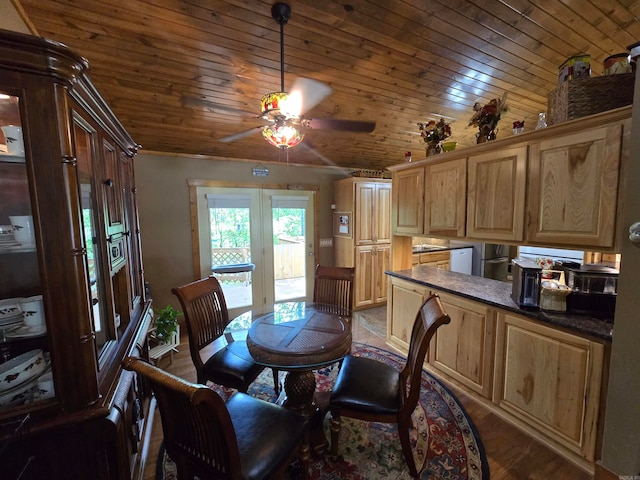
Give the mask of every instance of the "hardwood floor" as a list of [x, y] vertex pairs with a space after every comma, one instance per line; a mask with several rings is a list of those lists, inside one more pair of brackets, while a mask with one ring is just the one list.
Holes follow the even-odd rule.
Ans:
[[[536, 440], [509, 424], [453, 386], [448, 385], [465, 408], [477, 428], [484, 445], [489, 464], [491, 480], [591, 480], [592, 476], [554, 452]], [[171, 364], [168, 357], [161, 359], [160, 366], [177, 375], [191, 381], [195, 381], [195, 371], [189, 355], [187, 337], [183, 336], [180, 347]], [[159, 415], [156, 411], [146, 467], [144, 471], [144, 480], [155, 480], [157, 455], [162, 438], [162, 429]], [[375, 329], [377, 334], [364, 327], [355, 314], [353, 329], [354, 341], [371, 344], [389, 350], [394, 350], [385, 344], [384, 337], [379, 336], [381, 329]], [[376, 318], [383, 317], [378, 309]]]

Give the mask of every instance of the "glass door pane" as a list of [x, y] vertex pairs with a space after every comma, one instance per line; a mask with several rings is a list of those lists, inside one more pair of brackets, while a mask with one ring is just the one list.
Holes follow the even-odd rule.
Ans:
[[246, 188], [202, 187], [197, 190], [198, 206], [198, 242], [200, 254], [200, 276], [214, 275], [221, 283], [231, 319], [249, 311], [256, 315], [272, 311], [274, 303], [293, 300], [311, 300], [312, 294], [315, 255], [314, 248], [313, 192]]
[[55, 396], [50, 365], [48, 327], [53, 320], [46, 315], [38, 259], [38, 221], [32, 209], [28, 171], [28, 158], [20, 112], [20, 98], [0, 90], [0, 273], [0, 362], [3, 366], [3, 373], [0, 384], [0, 412], [28, 403], [49, 399]]
[[273, 261], [274, 278], [273, 279], [275, 302], [282, 302], [297, 299], [303, 299], [306, 295], [307, 286], [306, 279], [306, 215], [307, 197], [294, 197], [272, 196], [271, 200], [272, 205]]
[[116, 333], [115, 326], [108, 321], [106, 294], [106, 287], [102, 273], [103, 261], [101, 249], [97, 247], [97, 240], [100, 236], [98, 212], [96, 208], [96, 192], [93, 185], [93, 173], [95, 141], [95, 131], [80, 118], [75, 117], [74, 122], [74, 134], [77, 164], [77, 171], [80, 194], [84, 240], [85, 247], [87, 251], [87, 269], [89, 277], [88, 282], [90, 289], [89, 295], [91, 300], [91, 316], [95, 340], [96, 355], [98, 359], [108, 343], [116, 339]]
[[234, 193], [230, 194], [218, 193], [207, 195], [209, 213], [211, 256], [211, 272], [221, 283], [228, 309], [250, 309], [253, 303], [253, 295], [252, 288], [255, 265], [252, 261], [251, 238], [251, 198], [246, 195]]

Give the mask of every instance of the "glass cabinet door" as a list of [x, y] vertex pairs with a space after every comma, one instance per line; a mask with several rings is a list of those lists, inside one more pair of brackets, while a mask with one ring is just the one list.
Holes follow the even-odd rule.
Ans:
[[25, 142], [20, 113], [20, 98], [0, 89], [0, 322], [0, 412], [35, 402], [45, 401], [55, 397], [54, 379], [51, 372], [47, 326], [53, 320], [48, 317], [44, 305], [37, 250], [38, 240], [37, 221], [34, 217], [31, 206], [30, 185], [28, 173], [28, 155], [25, 151]]
[[91, 126], [78, 117], [75, 117], [73, 126], [74, 130], [75, 153], [77, 162], [77, 172], [79, 185], [85, 248], [87, 252], [87, 269], [89, 277], [87, 282], [90, 287], [91, 313], [92, 328], [95, 335], [96, 356], [100, 365], [100, 356], [109, 342], [117, 338], [117, 327], [109, 316], [106, 288], [103, 271], [104, 267], [103, 253], [98, 240], [102, 234], [99, 227], [100, 223], [96, 200], [97, 193], [94, 184], [94, 155], [96, 144], [96, 133]]

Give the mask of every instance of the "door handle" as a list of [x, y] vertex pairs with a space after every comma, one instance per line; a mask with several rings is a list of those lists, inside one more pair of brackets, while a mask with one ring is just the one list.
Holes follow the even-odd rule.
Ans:
[[640, 247], [640, 222], [636, 222], [629, 227], [629, 239], [636, 247]]

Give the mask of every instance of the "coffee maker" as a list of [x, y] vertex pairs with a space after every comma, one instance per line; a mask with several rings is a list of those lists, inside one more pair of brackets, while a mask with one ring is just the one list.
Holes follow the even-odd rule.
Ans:
[[511, 299], [521, 308], [539, 309], [540, 305], [540, 295], [542, 268], [533, 261], [526, 258], [512, 259], [512, 275], [513, 277]]

